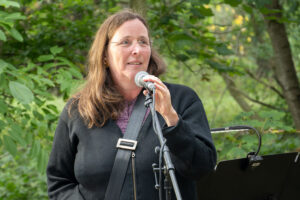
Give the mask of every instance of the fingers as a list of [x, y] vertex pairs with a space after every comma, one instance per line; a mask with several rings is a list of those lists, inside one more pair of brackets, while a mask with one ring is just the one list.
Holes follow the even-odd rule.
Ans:
[[[162, 107], [163, 105], [169, 107], [171, 104], [171, 100], [170, 93], [167, 87], [159, 78], [152, 75], [148, 75], [143, 78], [143, 79], [146, 83], [147, 82], [149, 81], [154, 83], [156, 88], [156, 93], [155, 97], [157, 101], [156, 100], [157, 105], [156, 106], [160, 107], [160, 106]], [[148, 90], [147, 92], [144, 92], [144, 95], [146, 95], [148, 94]]]
[[162, 82], [159, 78], [152, 75], [147, 75], [142, 79], [147, 82], [148, 82], [148, 81], [159, 84], [162, 84]]
[[149, 92], [148, 90], [143, 90], [143, 94], [146, 96]]
[[165, 85], [159, 78], [152, 75], [148, 75], [146, 76], [142, 79], [146, 82], [153, 82], [158, 90], [159, 90], [163, 91], [167, 89], [167, 87]]
[[[173, 107], [171, 103], [171, 96], [169, 90], [165, 84], [158, 78], [152, 75], [148, 75], [143, 78], [144, 82], [150, 81], [154, 83], [156, 88], [155, 99], [156, 99], [155, 104], [155, 108], [162, 116], [165, 120], [168, 126], [173, 126], [177, 123], [179, 119], [177, 113]], [[144, 95], [147, 95], [149, 91], [145, 90], [143, 91]]]
[[[154, 83], [154, 84], [156, 88], [156, 97], [161, 98], [168, 97], [169, 95], [169, 91], [165, 84], [157, 77], [156, 77], [152, 75], [147, 75], [142, 79], [146, 82], [150, 82]], [[148, 92], [146, 89], [144, 92], [144, 95], [147, 95], [148, 93]], [[165, 98], [164, 101], [166, 100]]]

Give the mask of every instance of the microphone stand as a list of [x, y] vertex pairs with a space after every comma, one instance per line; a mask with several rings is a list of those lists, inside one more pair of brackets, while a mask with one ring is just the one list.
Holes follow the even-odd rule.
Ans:
[[[182, 200], [182, 199], [178, 185], [175, 174], [175, 169], [171, 159], [168, 146], [166, 144], [166, 140], [163, 136], [161, 128], [155, 109], [155, 89], [153, 89], [153, 92], [149, 91], [145, 99], [145, 105], [146, 107], [150, 107], [150, 109], [152, 116], [153, 124], [153, 128], [158, 137], [160, 144], [161, 148], [159, 153], [163, 156], [164, 160], [165, 166], [163, 169], [165, 173], [165, 179], [166, 199], [169, 200], [170, 198], [171, 188], [169, 185], [168, 177], [170, 177], [172, 184], [177, 200]], [[161, 180], [159, 180], [160, 184], [158, 186], [157, 181], [156, 173], [157, 169], [154, 168], [156, 166], [154, 163], [153, 167], [156, 182], [155, 188], [159, 189], [159, 196], [161, 200], [162, 200], [161, 188]], [[161, 173], [161, 168], [158, 169]]]

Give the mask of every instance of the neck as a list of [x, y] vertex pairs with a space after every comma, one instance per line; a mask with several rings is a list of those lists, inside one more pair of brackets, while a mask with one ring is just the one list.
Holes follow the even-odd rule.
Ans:
[[131, 87], [118, 86], [118, 88], [120, 92], [121, 93], [125, 100], [130, 101], [134, 100], [139, 94], [141, 92], [142, 88], [138, 87], [135, 85]]
[[121, 94], [124, 98], [125, 100], [130, 101], [134, 100], [139, 94], [141, 92], [142, 88], [138, 87], [135, 83], [134, 81], [134, 77], [128, 77], [120, 76], [116, 77], [112, 76], [113, 81], [115, 84], [117, 88]]

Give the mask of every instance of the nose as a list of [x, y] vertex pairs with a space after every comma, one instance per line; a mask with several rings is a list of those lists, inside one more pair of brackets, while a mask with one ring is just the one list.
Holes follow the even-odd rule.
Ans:
[[140, 53], [141, 49], [141, 46], [137, 43], [139, 42], [136, 42], [132, 44], [132, 54], [136, 55]]

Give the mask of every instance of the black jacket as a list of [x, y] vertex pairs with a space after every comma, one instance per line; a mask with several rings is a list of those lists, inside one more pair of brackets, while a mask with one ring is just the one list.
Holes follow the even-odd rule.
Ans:
[[[62, 113], [56, 129], [52, 150], [47, 169], [48, 187], [48, 191], [50, 199], [87, 200], [103, 200], [117, 150], [115, 147], [118, 139], [123, 136], [121, 131], [115, 121], [110, 120], [101, 128], [94, 127], [89, 130], [81, 118], [78, 113], [74, 115], [70, 119], [66, 106]], [[203, 106], [200, 100], [194, 91], [189, 88], [184, 86], [166, 83], [170, 91], [172, 99], [172, 104], [179, 116], [179, 121], [177, 125], [172, 127], [167, 127], [162, 117], [158, 114], [163, 129], [163, 133], [171, 153], [171, 157], [176, 169], [176, 176], [181, 193], [184, 200], [197, 200], [195, 180], [215, 167], [216, 159], [216, 153], [211, 136], [209, 127]], [[158, 199], [158, 192], [154, 187], [155, 183], [152, 167], [152, 163], [158, 163], [158, 155], [154, 153], [154, 148], [160, 144], [153, 130], [151, 114], [149, 114], [141, 129], [138, 138], [138, 144], [135, 152], [136, 160], [137, 198], [140, 200], [154, 200]], [[133, 200], [132, 174], [131, 165], [129, 166], [120, 199], [123, 200]], [[172, 199], [176, 199], [173, 194]]]

